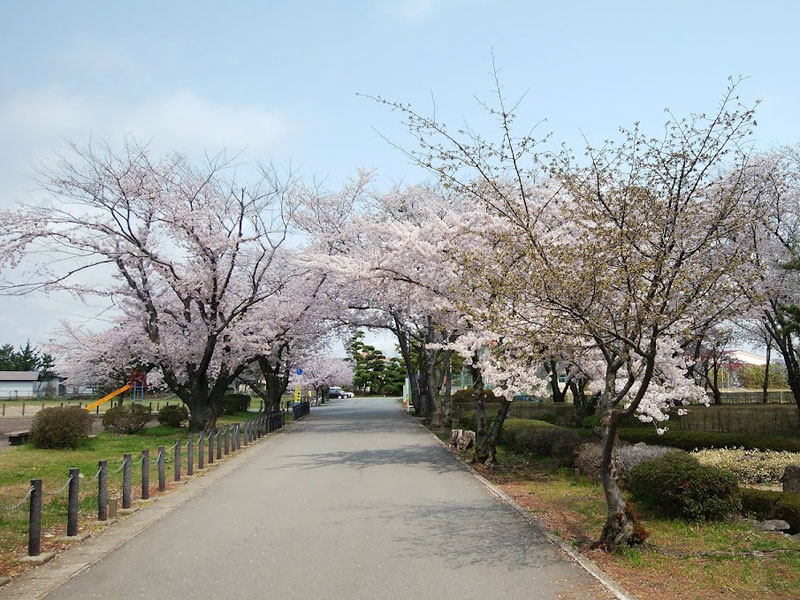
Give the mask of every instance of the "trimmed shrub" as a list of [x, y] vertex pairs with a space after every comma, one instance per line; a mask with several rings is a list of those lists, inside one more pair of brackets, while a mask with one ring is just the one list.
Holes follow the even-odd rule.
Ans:
[[176, 404], [174, 405], [168, 405], [161, 408], [158, 414], [158, 422], [162, 425], [169, 427], [181, 427], [182, 422], [189, 419], [189, 412], [186, 406], [182, 404]]
[[518, 453], [528, 453], [540, 456], [551, 456], [558, 459], [563, 464], [569, 466], [573, 464], [577, 449], [585, 440], [576, 431], [560, 427], [541, 421], [526, 419], [516, 419], [512, 418], [505, 421], [500, 441], [511, 450]]
[[629, 477], [629, 488], [636, 500], [665, 516], [693, 520], [720, 520], [732, 513], [738, 513], [741, 509], [741, 499], [738, 492], [736, 476], [731, 473], [718, 468], [699, 464], [698, 460], [685, 452], [669, 452], [660, 458], [644, 462], [632, 468]]
[[148, 406], [141, 404], [129, 404], [114, 407], [106, 411], [103, 416], [103, 425], [105, 429], [121, 433], [133, 434], [141, 431], [150, 420], [151, 416], [150, 410]]
[[[477, 418], [476, 411], [472, 410], [463, 412], [458, 418], [461, 428], [477, 431]], [[496, 411], [487, 411], [487, 422], [489, 427], [491, 427], [496, 419]], [[507, 419], [504, 423], [504, 430], [507, 425], [511, 419]]]
[[771, 519], [781, 519], [790, 524], [792, 533], [800, 532], [800, 495], [776, 491], [742, 488], [740, 492], [742, 503], [742, 515], [754, 517], [760, 520]]
[[38, 448], [53, 449], [68, 448], [72, 449], [77, 448], [81, 441], [89, 437], [93, 421], [93, 418], [89, 412], [77, 406], [49, 407], [39, 411], [35, 416], [31, 425], [29, 441]]
[[[663, 446], [647, 445], [642, 443], [634, 445], [615, 446], [613, 457], [613, 464], [618, 474], [621, 483], [626, 484], [629, 477], [629, 473], [631, 468], [643, 462], [661, 457], [675, 449]], [[598, 442], [580, 445], [576, 455], [574, 466], [580, 469], [582, 474], [591, 478], [599, 478], [602, 458], [602, 446]]]
[[535, 419], [539, 421], [555, 424], [556, 420], [556, 414], [549, 412], [543, 412], [535, 415]]
[[[453, 404], [474, 404], [475, 398], [474, 390], [471, 388], [465, 388], [454, 392], [451, 396], [451, 400]], [[491, 391], [484, 390], [483, 394], [485, 402], [497, 402], [497, 399]]]
[[800, 438], [787, 436], [756, 434], [669, 430], [661, 436], [651, 428], [621, 428], [618, 432], [620, 439], [633, 443], [642, 442], [649, 444], [663, 445], [690, 451], [709, 448], [721, 448], [732, 447], [753, 450], [768, 450], [800, 452]]
[[219, 406], [219, 414], [228, 415], [248, 410], [251, 398], [248, 394], [226, 394], [222, 399]]

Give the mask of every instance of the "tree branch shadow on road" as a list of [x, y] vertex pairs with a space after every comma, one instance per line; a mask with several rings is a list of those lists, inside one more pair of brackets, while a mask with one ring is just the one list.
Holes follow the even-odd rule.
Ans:
[[392, 448], [345, 451], [334, 451], [318, 453], [290, 455], [285, 455], [278, 457], [281, 463], [267, 469], [297, 469], [304, 470], [343, 466], [359, 470], [373, 467], [395, 465], [420, 466], [440, 474], [462, 471], [460, 467], [452, 457], [440, 448], [429, 445], [406, 445]]

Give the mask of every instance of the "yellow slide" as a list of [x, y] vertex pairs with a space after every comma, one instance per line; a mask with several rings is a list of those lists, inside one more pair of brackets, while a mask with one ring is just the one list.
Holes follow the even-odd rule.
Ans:
[[98, 400], [86, 406], [85, 410], [90, 411], [130, 389], [131, 389], [131, 384], [126, 384], [126, 385], [113, 392]]

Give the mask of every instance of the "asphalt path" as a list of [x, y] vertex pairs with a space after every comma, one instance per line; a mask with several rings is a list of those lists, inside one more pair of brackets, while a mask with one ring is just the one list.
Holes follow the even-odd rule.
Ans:
[[121, 598], [169, 598], [190, 600], [210, 598], [391, 599], [606, 599], [611, 597], [589, 574], [533, 528], [516, 512], [498, 500], [415, 420], [401, 412], [394, 400], [355, 398], [312, 409], [312, 415], [236, 459], [247, 462], [46, 597], [52, 599]]

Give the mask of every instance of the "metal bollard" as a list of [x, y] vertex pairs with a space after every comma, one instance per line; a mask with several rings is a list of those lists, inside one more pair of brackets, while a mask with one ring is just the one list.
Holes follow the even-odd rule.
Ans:
[[204, 448], [204, 434], [202, 431], [199, 436], [198, 443], [198, 469], [201, 470], [204, 468], [205, 453]]
[[230, 447], [229, 432], [230, 427], [226, 425], [224, 432], [224, 453], [226, 456], [229, 455], [230, 451]]
[[187, 448], [187, 476], [193, 476], [193, 471], [194, 447], [193, 436], [189, 435], [188, 439]]
[[222, 429], [217, 429], [216, 438], [217, 449], [216, 450], [216, 456], [217, 460], [221, 460], [222, 456], [222, 446], [223, 442], [222, 437]]
[[174, 475], [173, 480], [178, 483], [181, 479], [181, 446], [180, 439], [176, 438], [174, 449]]
[[165, 446], [159, 446], [158, 449], [157, 467], [158, 471], [158, 488], [159, 492], [164, 492], [166, 487], [165, 476]]
[[68, 509], [67, 536], [72, 537], [78, 534], [78, 517], [79, 495], [79, 481], [80, 473], [78, 468], [70, 468], [70, 478], [68, 490]]
[[102, 460], [98, 462], [99, 473], [98, 478], [98, 521], [106, 521], [108, 517], [108, 503], [107, 460]]
[[149, 450], [142, 450], [141, 467], [141, 499], [144, 500], [149, 499], [149, 473], [150, 469]]
[[30, 479], [32, 492], [31, 490], [29, 509], [28, 549], [28, 556], [38, 556], [40, 553], [41, 529], [42, 488], [42, 479]]
[[130, 453], [124, 454], [123, 477], [123, 484], [122, 509], [130, 509], [131, 505], [131, 467], [132, 457]]
[[214, 432], [210, 431], [208, 437], [208, 463], [213, 465], [214, 459], [214, 452], [213, 454], [214, 442], [213, 433]]

